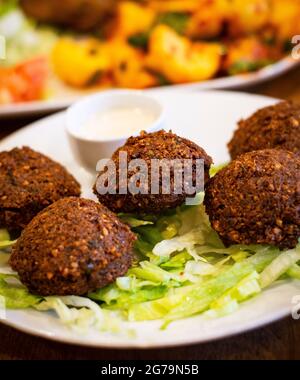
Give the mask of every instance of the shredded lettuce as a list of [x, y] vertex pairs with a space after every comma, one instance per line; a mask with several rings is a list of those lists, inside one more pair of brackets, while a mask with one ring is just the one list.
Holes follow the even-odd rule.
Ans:
[[176, 269], [180, 269], [184, 268], [186, 263], [193, 258], [192, 257], [186, 250], [183, 250], [183, 251], [177, 254], [172, 256], [171, 258], [167, 258], [167, 261], [162, 261], [162, 262], [160, 266], [168, 270]]
[[162, 298], [168, 293], [169, 289], [173, 289], [180, 286], [180, 284], [186, 281], [184, 277], [178, 274], [167, 271], [147, 261], [144, 261], [139, 264], [139, 267], [133, 268], [129, 270], [128, 275], [120, 278], [113, 284], [110, 285], [105, 288], [89, 294], [90, 298], [97, 301], [101, 301], [105, 303], [105, 307], [109, 307], [111, 309], [121, 309], [126, 312], [132, 305]]
[[[259, 271], [275, 259], [278, 253], [271, 249], [272, 250], [257, 253], [254, 257], [247, 259], [243, 262], [236, 263], [230, 268], [222, 272], [217, 276], [201, 284], [186, 295], [180, 304], [166, 315], [164, 319], [164, 327], [166, 327], [171, 321], [194, 315], [205, 311], [209, 308], [211, 304], [225, 293], [235, 287], [246, 277], [255, 271]], [[237, 301], [241, 301], [238, 298]]]
[[291, 250], [284, 252], [271, 262], [269, 266], [267, 266], [261, 274], [260, 279], [261, 288], [265, 288], [269, 286], [278, 279], [281, 275], [285, 274], [288, 270], [294, 266], [294, 264], [300, 261], [300, 243], [296, 249]]
[[105, 302], [105, 308], [112, 310], [121, 310], [126, 313], [131, 306], [131, 305], [144, 303], [150, 300], [160, 299], [165, 296], [168, 290], [166, 286], [160, 285], [159, 286], [140, 289], [138, 292], [131, 292], [121, 291], [113, 287], [109, 289], [101, 290], [98, 291], [89, 295], [90, 298], [96, 301], [101, 301]]
[[[162, 319], [164, 328], [172, 321], [202, 313], [209, 317], [219, 317], [235, 311], [240, 303], [262, 292], [264, 279], [267, 273], [272, 273], [268, 280], [269, 284], [278, 279], [283, 273], [287, 273], [290, 277], [298, 278], [300, 270], [296, 264], [299, 260], [298, 253], [299, 245], [294, 251], [282, 252], [276, 247], [260, 245], [236, 245], [229, 247], [225, 247], [211, 227], [203, 206], [199, 206], [183, 206], [158, 218], [145, 217], [145, 221], [151, 220], [151, 225], [139, 223], [133, 229], [138, 235], [137, 250], [143, 254], [142, 260], [129, 270], [128, 274], [118, 279], [116, 283], [89, 295], [95, 301], [101, 303], [102, 307], [122, 311], [129, 321], [140, 321]], [[140, 221], [144, 217], [133, 217]]]
[[6, 8], [4, 12], [0, 12], [0, 35], [4, 36], [6, 40], [6, 59], [1, 62], [1, 65], [11, 66], [39, 55], [48, 55], [58, 37], [58, 33], [52, 28], [38, 25], [36, 22], [27, 18], [20, 9], [12, 1], [10, 6]]
[[252, 296], [261, 292], [261, 288], [259, 284], [259, 274], [255, 271], [254, 271], [244, 278], [235, 286], [229, 290], [218, 299], [213, 302], [210, 306], [213, 309], [220, 309], [224, 307], [228, 303], [234, 301], [239, 302], [243, 301]]
[[179, 294], [173, 294], [168, 296], [160, 298], [156, 300], [132, 305], [128, 311], [128, 321], [139, 321], [154, 320], [163, 318], [167, 313], [175, 307], [182, 302], [183, 296]]
[[228, 301], [220, 306], [221, 307], [211, 307], [210, 309], [203, 313], [205, 317], [210, 319], [223, 317], [225, 316], [233, 313], [239, 309], [239, 304], [236, 300], [232, 299], [228, 299]]
[[12, 270], [9, 265], [9, 256], [8, 252], [9, 252], [11, 247], [15, 242], [16, 241], [12, 241], [8, 232], [6, 229], [0, 229], [0, 277], [1, 279], [1, 274], [4, 275], [11, 275], [15, 273]]
[[[261, 292], [260, 275], [278, 256], [286, 254], [280, 252], [278, 248], [260, 245], [237, 245], [226, 248], [211, 228], [203, 206], [180, 207], [175, 213], [163, 216], [161, 220], [154, 221], [149, 231], [139, 234], [140, 246], [145, 242], [144, 251], [149, 260], [143, 260], [135, 267], [129, 270], [128, 274], [106, 289], [100, 290], [94, 298], [105, 303], [107, 307], [120, 308], [127, 314], [127, 318], [132, 321], [163, 319], [165, 328], [171, 321], [204, 312], [209, 317], [224, 315], [235, 310], [241, 302]], [[157, 236], [161, 235], [168, 221], [176, 226], [176, 235], [168, 239], [162, 240], [154, 245]]]
[[47, 297], [40, 303], [34, 306], [36, 310], [43, 311], [54, 310], [57, 314], [62, 323], [80, 332], [84, 332], [90, 327], [94, 327], [100, 330], [104, 325], [104, 314], [101, 309], [96, 303], [89, 299], [84, 297], [72, 296], [66, 297]]
[[287, 275], [292, 278], [300, 280], [300, 269], [299, 265], [295, 264], [291, 266], [287, 272]]
[[11, 11], [16, 9], [18, 4], [18, 1], [20, 0], [1, 0], [0, 3], [0, 17], [4, 16], [6, 14]]
[[3, 275], [14, 275], [15, 273], [11, 268], [9, 264], [9, 259], [10, 255], [6, 252], [1, 252], [0, 250], [0, 278], [2, 274]]
[[188, 261], [186, 264], [185, 269], [185, 273], [198, 276], [206, 276], [215, 274], [218, 270], [218, 267], [207, 262], [199, 261]]
[[0, 249], [3, 249], [1, 250], [9, 248], [14, 244], [15, 244], [16, 241], [6, 240], [4, 241], [0, 241]]
[[10, 248], [16, 241], [11, 240], [10, 236], [7, 230], [5, 229], [0, 229], [0, 249], [2, 250], [8, 248]]
[[6, 241], [10, 241], [10, 236], [7, 230], [5, 229], [0, 229], [0, 242]]
[[128, 224], [131, 228], [135, 228], [147, 225], [152, 225], [153, 223], [152, 221], [144, 220], [138, 218], [132, 215], [128, 214], [118, 214], [119, 218], [125, 223]]
[[128, 321], [141, 321], [161, 319], [169, 312], [183, 301], [185, 295], [196, 287], [192, 285], [177, 288], [169, 289], [168, 293], [161, 298], [151, 301], [131, 305], [128, 310]]
[[119, 277], [116, 281], [116, 286], [121, 290], [134, 292], [146, 286], [156, 286], [157, 284], [156, 282], [139, 280], [134, 276], [129, 276], [125, 277]]
[[12, 241], [9, 240], [5, 241], [0, 241], [0, 249], [10, 248], [16, 241]]
[[197, 257], [197, 255], [193, 248], [197, 244], [203, 244], [205, 240], [202, 230], [199, 228], [191, 231], [185, 234], [186, 235], [179, 236], [169, 240], [164, 240], [155, 245], [153, 251], [154, 255], [160, 256], [164, 256], [169, 257], [172, 253], [176, 252], [180, 252], [186, 250], [192, 257]]
[[156, 265], [155, 265], [148, 261], [141, 261], [139, 267], [133, 268], [129, 270], [129, 273], [133, 274], [139, 278], [145, 280], [151, 281], [164, 284], [169, 282], [173, 280], [180, 282], [181, 280], [180, 276], [173, 273], [165, 270]]
[[203, 206], [187, 206], [177, 210], [177, 217], [180, 221], [180, 228], [179, 228], [176, 236], [170, 239], [163, 240], [157, 243], [153, 249], [153, 254], [159, 256], [164, 256], [168, 257], [173, 253], [185, 250], [196, 260], [201, 259], [201, 255], [198, 254], [197, 250], [197, 246], [202, 246], [206, 243], [213, 244], [211, 246], [222, 247], [223, 245], [215, 232], [211, 229], [207, 215], [205, 213]]
[[228, 163], [223, 163], [225, 164], [215, 165], [210, 168], [210, 177], [212, 177], [216, 175], [219, 171], [228, 165]]
[[211, 303], [218, 298], [228, 290], [236, 285], [240, 281], [254, 270], [253, 266], [249, 263], [241, 264], [236, 264], [229, 270], [217, 277], [207, 281], [206, 283], [202, 283], [187, 294], [185, 296], [178, 306], [172, 309], [164, 318], [164, 323], [163, 327], [165, 327], [172, 321], [194, 315], [203, 312], [208, 309]]
[[[2, 296], [5, 302], [5, 307], [8, 309], [25, 309], [29, 307], [32, 307], [40, 302], [41, 297], [30, 294], [26, 288], [17, 280], [15, 275], [7, 274], [0, 274], [0, 296]], [[10, 280], [14, 279], [14, 281]]]
[[[87, 297], [42, 297], [31, 295], [19, 281], [17, 275], [8, 266], [9, 253], [0, 253], [0, 294], [9, 308], [22, 308], [31, 307], [41, 311], [54, 310], [61, 322], [81, 333], [92, 327], [102, 331], [120, 332], [122, 320], [143, 321], [159, 319], [163, 321], [162, 328], [166, 327], [173, 321], [202, 313], [206, 318], [216, 318], [236, 311], [241, 303], [258, 294], [284, 275], [296, 279], [300, 279], [300, 243], [294, 250], [282, 251], [275, 247], [264, 245], [237, 245], [225, 247], [211, 226], [202, 204], [197, 206], [183, 206], [159, 216], [142, 216], [123, 214], [119, 217], [129, 224], [138, 237], [135, 248], [138, 254], [133, 266], [124, 276], [118, 278], [114, 283], [90, 293]], [[0, 243], [10, 242], [10, 238], [6, 231], [0, 229]]]

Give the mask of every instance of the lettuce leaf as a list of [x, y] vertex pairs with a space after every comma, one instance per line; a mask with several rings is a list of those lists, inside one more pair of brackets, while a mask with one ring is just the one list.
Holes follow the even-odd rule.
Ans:
[[11, 5], [4, 7], [0, 4], [0, 35], [4, 36], [6, 40], [6, 59], [0, 62], [0, 66], [12, 66], [37, 56], [48, 56], [55, 42], [59, 36], [59, 33], [52, 27], [39, 24], [32, 19], [27, 18], [20, 8], [15, 6], [16, 1], [10, 0]]
[[264, 278], [266, 271], [270, 271], [273, 262], [283, 255], [285, 264], [270, 281], [275, 281], [283, 273], [298, 273], [295, 266], [298, 256], [291, 261], [285, 257], [286, 252], [281, 252], [275, 247], [260, 245], [236, 245], [226, 248], [211, 227], [203, 206], [182, 206], [156, 219], [152, 219], [153, 225], [142, 225], [134, 229], [139, 236], [137, 245], [146, 258], [139, 262], [135, 267], [130, 269], [127, 275], [117, 280], [116, 283], [91, 295], [96, 301], [105, 303], [106, 307], [126, 311], [129, 320], [135, 321], [148, 320], [163, 318], [165, 328], [171, 321], [204, 312], [209, 316], [219, 316], [235, 311], [239, 303], [259, 293], [262, 289], [260, 276]]
[[208, 309], [211, 303], [221, 296], [228, 290], [234, 286], [245, 277], [254, 271], [254, 266], [249, 263], [242, 263], [244, 264], [237, 263], [231, 268], [217, 277], [210, 280], [205, 283], [198, 286], [186, 295], [178, 306], [171, 310], [164, 318], [163, 329], [172, 321], [194, 315], [203, 312]]
[[34, 306], [36, 310], [43, 311], [54, 310], [62, 323], [80, 332], [86, 332], [87, 328], [93, 327], [100, 329], [104, 327], [104, 314], [98, 304], [87, 298], [75, 296], [67, 296], [63, 297], [47, 297], [40, 303]]
[[138, 218], [130, 214], [118, 214], [119, 218], [125, 223], [129, 225], [131, 228], [135, 228], [147, 225], [152, 225], [153, 223], [152, 221], [144, 220]]
[[223, 163], [225, 164], [215, 165], [210, 168], [210, 177], [212, 177], [216, 175], [217, 173], [228, 165], [228, 163]]
[[181, 269], [185, 268], [185, 264], [192, 259], [192, 257], [188, 252], [187, 250], [183, 250], [183, 251], [179, 253], [174, 255], [166, 261], [161, 263], [161, 267], [167, 270], [177, 269]]
[[155, 245], [153, 249], [154, 255], [161, 256], [165, 256], [169, 257], [172, 253], [176, 252], [180, 252], [186, 249], [191, 256], [195, 255], [194, 254], [193, 247], [198, 244], [204, 244], [205, 238], [202, 230], [200, 227], [192, 230], [184, 235], [178, 236], [168, 240], [164, 240]]
[[266, 288], [279, 278], [282, 275], [286, 273], [289, 269], [293, 267], [294, 264], [300, 261], [300, 243], [295, 249], [287, 251], [282, 253], [267, 266], [261, 274], [260, 279], [260, 283], [262, 288]]
[[10, 248], [16, 241], [11, 240], [10, 236], [7, 230], [5, 229], [0, 229], [0, 249], [5, 250], [3, 249]]
[[37, 304], [41, 301], [41, 297], [30, 294], [29, 291], [18, 282], [10, 283], [10, 280], [12, 277], [16, 279], [15, 275], [0, 274], [0, 294], [3, 298], [5, 303], [5, 307], [8, 309], [25, 309], [33, 306]]
[[7, 230], [5, 229], [0, 229], [0, 242], [5, 241], [10, 241], [10, 236]]
[[132, 305], [128, 311], [128, 321], [141, 321], [161, 319], [169, 312], [174, 308], [181, 304], [186, 294], [188, 294], [191, 290], [196, 288], [193, 286], [186, 286], [174, 289], [170, 289], [167, 294], [161, 298], [155, 300]]
[[[31, 295], [19, 281], [17, 275], [8, 266], [9, 253], [0, 253], [0, 295], [8, 308], [21, 308], [32, 307], [40, 311], [54, 310], [63, 324], [81, 333], [91, 327], [106, 331], [120, 331], [121, 322], [124, 317], [131, 321], [139, 321], [163, 319], [163, 329], [172, 321], [202, 313], [207, 317], [219, 317], [235, 311], [240, 303], [258, 294], [265, 288], [284, 275], [300, 280], [300, 243], [295, 249], [283, 252], [275, 247], [263, 245], [237, 245], [225, 247], [211, 227], [203, 206], [189, 206], [185, 205], [160, 216], [140, 216], [123, 214], [123, 220], [129, 224], [138, 237], [135, 248], [138, 254], [134, 264], [124, 276], [118, 278], [114, 283], [90, 293], [87, 297], [42, 297]], [[0, 229], [0, 242], [9, 242], [10, 238], [6, 231]]]
[[287, 275], [292, 278], [300, 280], [300, 269], [299, 265], [295, 264], [291, 266], [287, 272]]
[[128, 310], [129, 307], [134, 304], [141, 303], [151, 300], [157, 299], [162, 297], [168, 292], [168, 287], [164, 285], [158, 284], [153, 284], [149, 282], [144, 281], [142, 285], [141, 282], [136, 288], [132, 288], [128, 290], [123, 290], [119, 288], [117, 284], [112, 284], [105, 288], [89, 294], [89, 297], [94, 300], [103, 302], [111, 309], [121, 309], [124, 311]]

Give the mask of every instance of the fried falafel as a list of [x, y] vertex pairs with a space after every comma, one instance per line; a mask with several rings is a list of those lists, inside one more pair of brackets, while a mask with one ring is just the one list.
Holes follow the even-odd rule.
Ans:
[[64, 167], [45, 156], [27, 147], [15, 148], [10, 151], [4, 151], [0, 153], [0, 227], [6, 228], [11, 232], [18, 234], [30, 221], [39, 211], [61, 198], [71, 196], [80, 196], [80, 186], [74, 178]]
[[280, 249], [293, 248], [297, 245], [300, 234], [300, 157], [291, 152], [274, 149], [268, 149], [259, 151], [250, 152], [240, 156], [219, 172], [210, 180], [206, 188], [204, 203], [212, 225], [226, 246], [233, 244], [267, 244], [279, 247]]
[[11, 267], [18, 272], [21, 281], [28, 288], [31, 293], [43, 296], [56, 295], [83, 295], [105, 286], [126, 273], [131, 264], [132, 258], [132, 249], [135, 236], [127, 225], [123, 224], [115, 215], [104, 206], [93, 201], [74, 197], [69, 197], [58, 201], [39, 213], [22, 232], [21, 236], [13, 247], [10, 262]]
[[233, 160], [240, 155], [247, 152], [265, 149], [272, 149], [272, 148], [288, 150], [300, 155], [300, 105], [290, 101], [286, 101], [259, 110], [250, 117], [240, 121], [232, 139], [228, 145], [229, 152]]
[[96, 28], [100, 28], [103, 23], [115, 12], [116, 5], [118, 4], [118, 0], [66, 0], [62, 1], [58, 0], [20, 0], [20, 5], [24, 12], [30, 17], [38, 21], [43, 23], [47, 22], [69, 27], [81, 31], [88, 31]]
[[[112, 159], [116, 166], [117, 178], [117, 183], [115, 189], [116, 194], [101, 194], [97, 189], [97, 180], [94, 187], [94, 192], [98, 197], [99, 201], [115, 212], [132, 212], [141, 214], [146, 213], [158, 214], [165, 210], [177, 207], [183, 203], [187, 197], [191, 197], [197, 194], [187, 194], [184, 187], [184, 179], [180, 191], [175, 192], [175, 175], [176, 167], [171, 165], [177, 160], [183, 165], [184, 160], [190, 159], [193, 165], [191, 174], [193, 185], [196, 181], [196, 161], [199, 159], [204, 161], [204, 184], [209, 178], [209, 170], [212, 163], [212, 160], [202, 148], [189, 140], [178, 136], [175, 133], [162, 131], [151, 133], [142, 132], [138, 137], [130, 137], [125, 144], [113, 154]], [[170, 174], [170, 192], [165, 194], [163, 190], [163, 174], [160, 170], [158, 180], [159, 184], [157, 194], [151, 193], [151, 175], [147, 181], [147, 188], [146, 193], [142, 191], [142, 184], [140, 193], [134, 194], [129, 191], [125, 194], [120, 194], [119, 189], [127, 187], [130, 178], [135, 174], [134, 170], [128, 170], [127, 176], [119, 181], [120, 175], [120, 167], [119, 156], [120, 152], [127, 154], [127, 166], [134, 159], [143, 160], [146, 164], [148, 169], [148, 173], [152, 173], [152, 160], [164, 160], [164, 168], [168, 170]]]

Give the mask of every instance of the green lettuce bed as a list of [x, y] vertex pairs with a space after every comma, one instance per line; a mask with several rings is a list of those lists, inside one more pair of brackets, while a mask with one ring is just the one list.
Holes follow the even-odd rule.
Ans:
[[295, 249], [282, 252], [275, 247], [258, 245], [245, 246], [237, 245], [225, 248], [216, 233], [212, 229], [202, 204], [197, 206], [183, 206], [159, 217], [147, 216], [140, 218], [130, 215], [120, 215], [121, 219], [130, 225], [138, 237], [135, 248], [136, 254], [133, 267], [129, 270], [126, 276], [118, 278], [115, 283], [82, 297], [73, 296], [65, 297], [44, 297], [29, 294], [19, 281], [17, 275], [8, 267], [9, 249], [12, 243], [6, 231], [2, 230], [0, 234], [0, 289], [1, 305], [5, 305], [7, 309], [34, 308], [41, 311], [54, 310], [63, 323], [78, 331], [85, 331], [92, 326], [104, 331], [118, 331], [120, 324], [124, 321], [136, 321], [161, 320], [161, 327], [165, 328], [173, 321], [203, 313], [208, 318], [214, 318], [226, 315], [237, 310], [240, 303], [258, 294], [279, 279], [288, 278], [300, 279], [300, 268], [297, 264], [300, 260], [300, 243]]

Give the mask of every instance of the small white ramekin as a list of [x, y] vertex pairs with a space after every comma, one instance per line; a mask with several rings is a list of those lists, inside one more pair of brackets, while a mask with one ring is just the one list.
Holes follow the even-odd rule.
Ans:
[[[81, 133], [83, 124], [88, 121], [92, 115], [113, 107], [138, 107], [152, 112], [155, 116], [154, 122], [146, 128], [141, 125], [141, 131], [152, 132], [162, 129], [164, 124], [164, 109], [161, 103], [150, 96], [146, 95], [139, 91], [123, 90], [113, 90], [95, 94], [84, 98], [73, 104], [66, 112], [66, 129], [71, 147], [76, 160], [85, 168], [91, 171], [95, 171], [98, 160], [109, 159], [117, 148], [123, 145], [131, 135], [125, 135], [119, 138], [101, 139], [101, 132], [96, 139], [86, 138]], [[141, 132], [139, 131], [134, 135], [138, 135]]]

